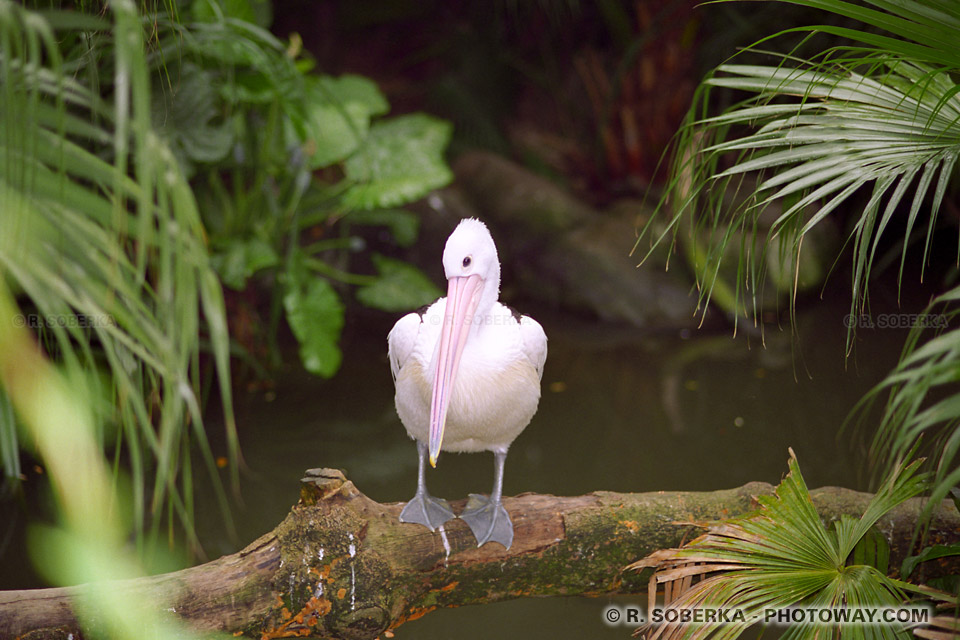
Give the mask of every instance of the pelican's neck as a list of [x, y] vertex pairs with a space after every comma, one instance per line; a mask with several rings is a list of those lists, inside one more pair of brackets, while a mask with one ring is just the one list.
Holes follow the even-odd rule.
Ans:
[[489, 271], [483, 282], [483, 288], [476, 308], [475, 315], [476, 322], [473, 322], [470, 328], [470, 335], [474, 335], [493, 322], [491, 319], [494, 309], [499, 297], [500, 275], [500, 268], [499, 263], [495, 263], [495, 267]]

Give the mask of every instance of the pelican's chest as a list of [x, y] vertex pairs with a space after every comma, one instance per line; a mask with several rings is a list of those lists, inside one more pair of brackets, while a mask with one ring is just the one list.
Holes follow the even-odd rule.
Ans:
[[[450, 398], [443, 447], [446, 451], [475, 451], [507, 447], [528, 424], [536, 411], [540, 395], [540, 380], [536, 369], [524, 352], [518, 322], [512, 321], [484, 328], [471, 335], [464, 348]], [[428, 441], [430, 407], [435, 371], [435, 353], [414, 353], [397, 377], [396, 405], [400, 418], [411, 436], [423, 442]]]

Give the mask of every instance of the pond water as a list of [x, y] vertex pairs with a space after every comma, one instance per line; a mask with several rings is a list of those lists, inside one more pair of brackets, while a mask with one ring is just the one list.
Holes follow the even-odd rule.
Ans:
[[[594, 491], [710, 490], [735, 487], [755, 479], [776, 484], [786, 471], [787, 447], [794, 448], [809, 486], [837, 485], [866, 490], [870, 482], [863, 445], [848, 433], [837, 434], [851, 407], [896, 363], [906, 332], [899, 330], [860, 331], [854, 356], [844, 360], [846, 299], [841, 295], [812, 303], [798, 316], [799, 341], [774, 326], [766, 327], [764, 348], [758, 335], [690, 331], [653, 334], [611, 327], [531, 309], [550, 337], [539, 412], [511, 448], [506, 467], [505, 495], [529, 491], [572, 496]], [[200, 488], [197, 505], [199, 534], [210, 558], [235, 551], [276, 525], [296, 500], [303, 470], [315, 467], [340, 467], [365, 494], [380, 502], [406, 501], [413, 495], [416, 479], [416, 451], [395, 414], [385, 337], [395, 317], [367, 314], [350, 322], [345, 330], [343, 369], [333, 380], [323, 381], [305, 374], [292, 356], [270, 391], [238, 392], [236, 402], [244, 458], [249, 469], [242, 482], [243, 506], [237, 510], [238, 539], [228, 538], [209, 491]], [[396, 630], [396, 638], [488, 638], [493, 630], [501, 638], [562, 637], [628, 638], [631, 627], [606, 627], [601, 618], [607, 603], [641, 603], [642, 596], [633, 597], [524, 599], [484, 606], [435, 611]], [[433, 493], [451, 499], [491, 490], [492, 454], [444, 455], [427, 480]], [[26, 567], [22, 515], [4, 554], [0, 589], [39, 586]], [[874, 311], [893, 306], [893, 296], [873, 295]], [[213, 417], [209, 432], [221, 432]]]
[[[846, 298], [813, 304], [798, 318], [799, 344], [787, 332], [767, 327], [764, 349], [758, 336], [698, 333], [644, 335], [634, 330], [620, 330], [541, 312], [535, 314], [550, 338], [540, 411], [512, 447], [506, 464], [505, 495], [530, 491], [572, 496], [593, 491], [709, 490], [735, 487], [756, 479], [776, 484], [786, 471], [787, 447], [794, 448], [809, 486], [836, 485], [867, 490], [869, 477], [863, 449], [849, 433], [837, 435], [841, 424], [857, 400], [896, 362], [905, 333], [894, 330], [861, 332], [855, 357], [844, 361]], [[326, 466], [341, 468], [365, 494], [380, 502], [405, 501], [413, 495], [416, 479], [416, 451], [396, 416], [385, 339], [393, 318], [368, 317], [349, 326], [342, 372], [326, 383], [302, 373], [295, 362], [277, 380], [276, 390], [237, 399], [244, 455], [251, 472], [244, 482], [239, 538], [249, 542], [281, 520], [296, 499], [303, 469]], [[487, 638], [493, 630], [501, 638], [562, 637], [629, 637], [630, 627], [608, 628], [600, 618], [608, 602], [639, 603], [638, 597], [525, 599], [486, 606], [435, 611], [396, 630], [396, 638]], [[434, 494], [453, 499], [491, 490], [493, 457], [487, 454], [443, 455], [436, 470], [429, 470], [428, 485]], [[214, 556], [236, 550], [216, 520], [200, 521], [207, 551]]]

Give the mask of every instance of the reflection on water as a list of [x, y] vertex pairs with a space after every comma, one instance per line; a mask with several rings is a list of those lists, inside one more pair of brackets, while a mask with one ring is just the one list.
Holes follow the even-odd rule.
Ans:
[[[843, 306], [819, 304], [799, 319], [801, 342], [796, 347], [789, 334], [768, 329], [764, 349], [758, 337], [704, 334], [645, 336], [537, 313], [550, 339], [540, 408], [532, 423], [512, 446], [506, 467], [505, 494], [532, 491], [572, 496], [592, 491], [709, 490], [739, 486], [754, 479], [777, 483], [786, 469], [787, 447], [795, 448], [809, 486], [837, 485], [867, 489], [863, 457], [838, 430], [851, 407], [897, 360], [904, 332], [872, 332], [860, 338], [870, 345], [845, 364]], [[300, 372], [295, 365], [277, 381], [276, 391], [237, 399], [244, 456], [252, 472], [245, 481], [240, 540], [250, 541], [280, 521], [296, 498], [303, 469], [321, 466], [341, 467], [362, 491], [380, 502], [403, 501], [414, 495], [417, 453], [395, 414], [385, 340], [389, 317], [355, 323], [346, 339], [343, 371], [333, 380], [324, 382]], [[434, 612], [397, 630], [397, 638], [488, 637], [492, 628], [502, 637], [629, 637], [628, 628], [604, 626], [601, 616], [608, 599], [558, 598], [520, 601]], [[465, 498], [469, 492], [489, 492], [493, 474], [493, 454], [444, 454], [427, 478], [431, 493], [450, 499]], [[209, 553], [216, 555], [237, 549], [222, 534], [220, 523], [213, 519], [200, 523]], [[619, 603], [637, 603], [641, 597], [621, 597]]]

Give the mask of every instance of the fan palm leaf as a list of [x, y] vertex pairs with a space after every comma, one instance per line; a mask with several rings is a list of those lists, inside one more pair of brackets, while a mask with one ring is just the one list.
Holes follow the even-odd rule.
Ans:
[[[806, 233], [842, 211], [849, 217], [849, 245], [852, 251], [850, 316], [860, 315], [868, 303], [868, 287], [884, 234], [895, 228], [903, 237], [899, 255], [898, 288], [902, 288], [908, 251], [920, 262], [922, 278], [950, 187], [955, 183], [960, 142], [960, 4], [949, 0], [867, 0], [858, 4], [837, 0], [780, 0], [825, 11], [865, 23], [866, 29], [820, 25], [781, 31], [766, 40], [791, 32], [825, 33], [844, 38], [853, 44], [828, 48], [810, 60], [777, 53], [773, 65], [723, 64], [702, 83], [678, 140], [668, 192], [657, 207], [673, 209], [664, 233], [654, 238], [652, 221], [641, 234], [654, 244], [681, 241], [695, 257], [701, 310], [715, 294], [737, 299], [723, 305], [756, 320], [756, 301], [764, 284], [766, 254], [775, 250], [792, 252], [797, 266]], [[956, 289], [937, 300], [938, 315], [922, 315], [907, 343], [900, 364], [857, 408], [866, 411], [882, 393], [888, 396], [873, 450], [889, 468], [915, 448], [919, 436], [927, 433], [927, 456], [936, 469], [932, 498], [939, 501], [960, 483], [956, 462], [960, 448], [960, 394], [955, 393], [960, 363], [960, 329], [949, 327], [958, 314]], [[717, 90], [740, 92], [748, 97], [717, 115], [711, 114], [712, 94]], [[733, 283], [721, 277], [720, 265], [738, 245], [737, 268]], [[723, 196], [748, 184], [757, 181], [741, 204], [731, 209]], [[761, 221], [761, 213], [776, 201], [782, 207], [773, 221]], [[940, 331], [928, 343], [920, 342], [934, 316]], [[847, 339], [848, 354], [853, 344], [852, 326]]]
[[[803, 236], [860, 190], [867, 189], [871, 195], [853, 227], [854, 268], [852, 314], [860, 310], [879, 240], [899, 206], [908, 199], [906, 236], [911, 234], [921, 212], [928, 212], [927, 246], [960, 150], [960, 95], [945, 96], [949, 75], [924, 65], [888, 57], [884, 60], [860, 59], [860, 65], [884, 70], [883, 82], [851, 70], [852, 62], [808, 68], [726, 64], [700, 88], [699, 101], [707, 102], [711, 88], [720, 87], [752, 92], [753, 97], [721, 115], [693, 120], [681, 134], [680, 146], [691, 146], [674, 169], [675, 212], [667, 233], [680, 231], [683, 218], [695, 210], [701, 211], [694, 224], [713, 239], [700, 280], [701, 303], [710, 299], [725, 248], [745, 229], [755, 233], [758, 213], [774, 201], [792, 200], [771, 224], [770, 234], [787, 236], [794, 251], [799, 252]], [[760, 174], [756, 189], [739, 209], [729, 211], [723, 196], [726, 189], [736, 189], [746, 174]], [[762, 284], [763, 252], [750, 252], [738, 272], [738, 281]], [[756, 131], [728, 139], [730, 128], [747, 125]], [[732, 155], [736, 158], [726, 169], [721, 163]], [[907, 248], [905, 242], [901, 258], [901, 275]], [[775, 101], [793, 97], [787, 105]]]
[[[663, 605], [673, 610], [719, 608], [742, 611], [742, 619], [701, 624], [666, 624], [650, 628], [647, 637], [653, 640], [660, 638], [734, 638], [758, 621], [765, 621], [765, 613], [796, 606], [842, 608], [897, 606], [905, 600], [907, 584], [888, 578], [873, 566], [850, 562], [855, 548], [888, 511], [924, 489], [924, 476], [917, 473], [919, 461], [900, 467], [873, 497], [860, 519], [846, 516], [825, 528], [812, 501], [792, 450], [787, 475], [772, 496], [759, 496], [760, 509], [744, 517], [707, 526], [708, 532], [681, 548], [659, 551], [629, 567], [637, 570], [653, 566], [656, 571], [650, 580], [651, 610], [657, 584], [672, 585], [685, 578], [688, 583], [673, 591], [674, 597]], [[796, 638], [834, 637], [842, 628], [820, 623], [790, 625], [783, 637]], [[909, 637], [907, 631], [854, 625], [842, 626], [844, 638]]]

